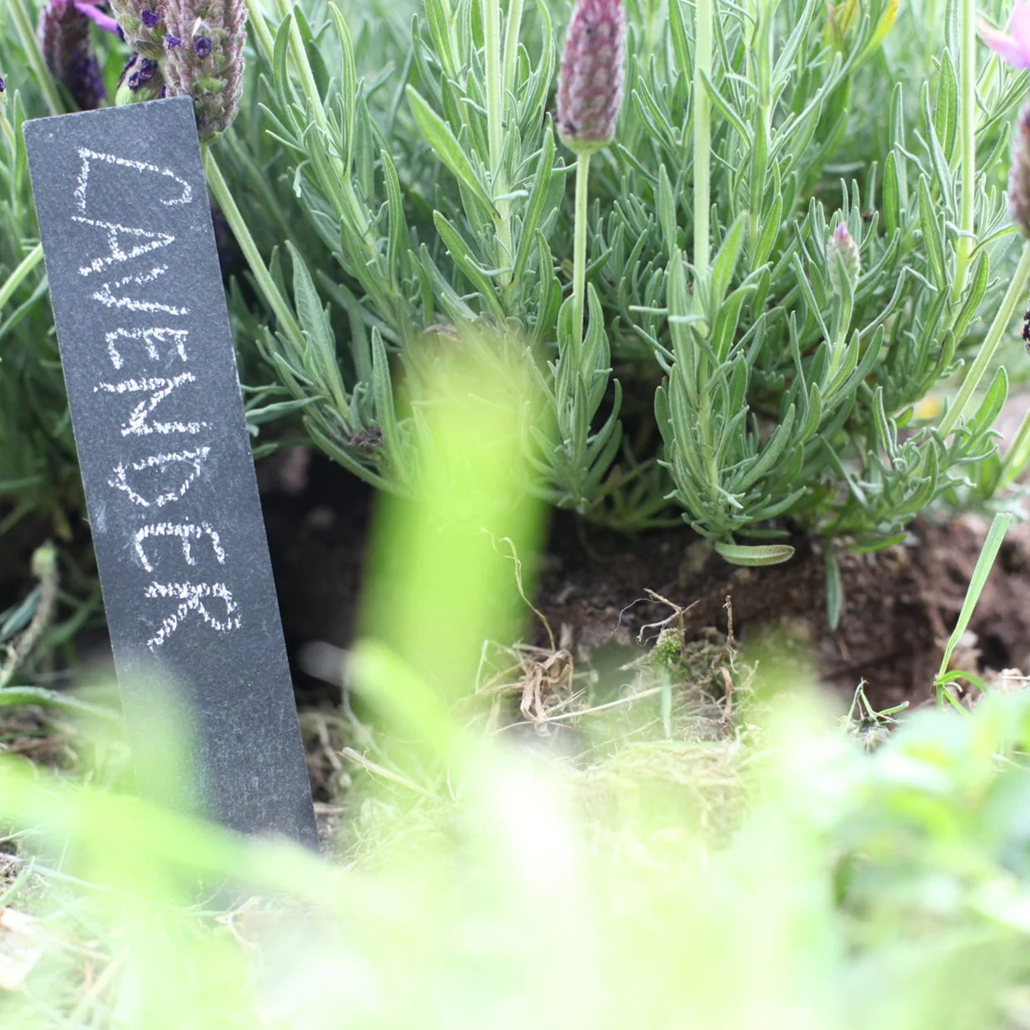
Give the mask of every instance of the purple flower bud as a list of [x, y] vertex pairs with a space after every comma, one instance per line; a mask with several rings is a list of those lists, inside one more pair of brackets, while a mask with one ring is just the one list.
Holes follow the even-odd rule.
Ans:
[[605, 147], [613, 139], [623, 94], [625, 36], [625, 17], [622, 0], [577, 0], [568, 29], [560, 73], [557, 96], [557, 118], [559, 132], [564, 143], [576, 153], [592, 153]]
[[0, 77], [0, 93], [5, 92], [6, 88], [6, 83], [3, 77]]
[[139, 69], [134, 76], [141, 85], [151, 81], [159, 69], [158, 62], [152, 59], [145, 58], [141, 61]]
[[91, 110], [100, 106], [106, 95], [100, 75], [99, 64], [93, 51], [89, 28], [91, 20], [76, 8], [70, 0], [51, 0], [41, 13], [38, 28], [39, 43], [48, 69], [58, 83], [64, 86], [80, 110]]
[[164, 66], [169, 96], [188, 95], [194, 99], [199, 135], [205, 143], [214, 140], [228, 128], [236, 114], [242, 89], [246, 14], [246, 0], [167, 0], [166, 26], [175, 44], [167, 43]]
[[850, 233], [846, 222], [840, 221], [827, 242], [827, 254], [830, 282], [835, 293], [842, 296], [846, 291], [846, 284], [851, 287], [847, 292], [853, 293], [857, 285], [861, 269], [861, 263], [859, 247]]
[[1014, 129], [1012, 153], [1008, 182], [1008, 204], [1011, 220], [1026, 237], [1030, 238], [1030, 102], [1021, 109]]
[[132, 49], [143, 56], [158, 60], [163, 57], [167, 0], [111, 0], [112, 9], [126, 40]]
[[118, 81], [118, 86], [121, 86], [130, 72], [135, 66], [139, 60], [139, 55], [134, 53], [130, 56], [123, 69], [120, 77]]
[[164, 41], [167, 50], [173, 50], [181, 45], [181, 41], [179, 38], [169, 34], [165, 34]]

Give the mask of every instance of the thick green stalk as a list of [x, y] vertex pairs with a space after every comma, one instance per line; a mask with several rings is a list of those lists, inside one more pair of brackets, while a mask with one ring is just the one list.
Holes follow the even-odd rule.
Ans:
[[965, 377], [956, 397], [941, 420], [939, 431], [941, 437], [946, 437], [954, 430], [985, 373], [1020, 303], [1025, 299], [1030, 282], [1030, 242], [1025, 242], [1021, 259], [997, 311], [978, 354]]
[[0, 315], [3, 310], [25, 278], [33, 271], [43, 258], [42, 244], [37, 244], [10, 274], [6, 281], [0, 284]]
[[713, 24], [713, 0], [695, 0], [695, 62], [693, 84], [694, 124], [693, 143], [694, 202], [693, 206], [694, 226], [693, 263], [698, 275], [707, 275], [710, 258], [710, 163], [711, 125], [710, 102], [703, 76], [710, 77], [712, 72]]
[[955, 276], [952, 291], [952, 302], [958, 303], [965, 289], [974, 243], [976, 184], [976, 128], [975, 123], [977, 111], [976, 84], [976, 0], [960, 0], [960, 21], [961, 43], [959, 75], [959, 131], [961, 146], [961, 188], [959, 222], [960, 234], [956, 241]]
[[47, 67], [38, 43], [34, 26], [25, 5], [24, 0], [10, 0], [10, 11], [26, 60], [29, 65], [50, 114], [55, 115], [64, 113], [64, 106], [53, 78]]
[[579, 153], [577, 159], [574, 229], [573, 311], [572, 339], [574, 348], [573, 353], [577, 363], [582, 350], [584, 331], [585, 301], [585, 280], [586, 268], [589, 173], [590, 153]]

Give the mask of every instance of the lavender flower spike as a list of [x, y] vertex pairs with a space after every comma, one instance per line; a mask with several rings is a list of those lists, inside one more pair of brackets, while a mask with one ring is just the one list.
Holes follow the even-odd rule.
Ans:
[[602, 149], [613, 139], [623, 94], [625, 35], [625, 17], [622, 0], [577, 0], [568, 29], [557, 92], [558, 128], [563, 142], [577, 154], [589, 154]]
[[58, 83], [65, 87], [80, 110], [90, 110], [98, 108], [106, 97], [106, 92], [102, 83], [98, 61], [93, 51], [90, 35], [90, 19], [77, 8], [71, 0], [50, 0], [40, 15], [38, 30], [40, 47], [48, 69]]
[[[1030, 238], [1030, 102], [1021, 109], [1014, 128], [1011, 162], [1008, 183], [1008, 203], [1010, 216], [1013, 222], [1026, 237]], [[998, 32], [981, 19], [980, 26], [981, 36], [1005, 61], [1020, 69], [1030, 68], [1030, 3], [1017, 0], [1010, 21], [1010, 34]]]
[[1030, 68], [1030, 4], [1019, 0], [1014, 7], [1010, 22], [1010, 34], [1003, 33], [993, 28], [981, 18], [980, 22], [980, 33], [985, 42], [1007, 62], [1017, 68], [1023, 69]]
[[164, 41], [167, 0], [111, 0], [112, 10], [131, 49], [139, 55], [156, 60], [162, 59], [164, 55]]
[[167, 82], [167, 95], [190, 95], [194, 100], [199, 134], [202, 141], [211, 142], [223, 133], [234, 119], [242, 92], [246, 11], [246, 0], [168, 0], [165, 75]]
[[1008, 181], [1008, 208], [1012, 221], [1026, 237], [1030, 239], [1030, 102], [1021, 109], [1014, 128], [1011, 162]]

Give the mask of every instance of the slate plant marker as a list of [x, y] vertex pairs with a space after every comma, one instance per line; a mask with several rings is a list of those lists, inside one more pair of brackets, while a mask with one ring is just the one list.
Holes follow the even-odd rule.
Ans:
[[[24, 130], [68, 396], [120, 687], [142, 794], [181, 805], [247, 834], [281, 834], [316, 846], [314, 815], [259, 501], [191, 98], [176, 98], [28, 122]], [[188, 726], [181, 764], [155, 772], [149, 753], [167, 732], [168, 690]]]

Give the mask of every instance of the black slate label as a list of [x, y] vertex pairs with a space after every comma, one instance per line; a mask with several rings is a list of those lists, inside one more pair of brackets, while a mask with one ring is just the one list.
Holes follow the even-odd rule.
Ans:
[[[29, 122], [24, 129], [68, 395], [116, 664], [142, 792], [181, 802], [234, 829], [249, 833], [282, 833], [313, 844], [316, 839], [313, 812], [250, 449], [191, 100], [184, 97]], [[147, 756], [166, 728], [159, 692], [169, 686], [190, 727], [178, 775], [154, 774]]]

